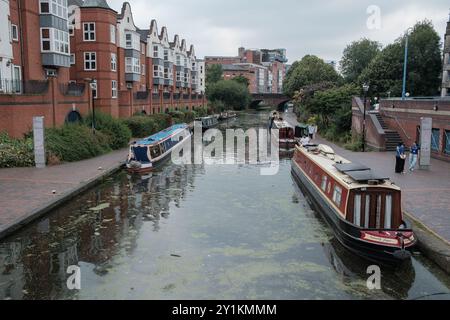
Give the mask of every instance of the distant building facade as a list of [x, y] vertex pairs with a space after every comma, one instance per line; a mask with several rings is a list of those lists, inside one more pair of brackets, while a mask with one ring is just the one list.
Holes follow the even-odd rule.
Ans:
[[218, 64], [222, 65], [225, 79], [231, 79], [238, 76], [245, 76], [249, 81], [249, 89], [252, 94], [263, 93], [282, 93], [283, 82], [286, 76], [286, 64], [288, 60], [286, 56], [286, 49], [246, 49], [242, 47], [238, 49], [238, 56], [234, 57], [220, 56], [213, 56], [205, 57], [206, 66]]
[[177, 34], [171, 42], [165, 26], [159, 31], [155, 20], [151, 21], [148, 29], [140, 29], [135, 25], [130, 3], [124, 3], [120, 13], [113, 10], [105, 0], [0, 0], [0, 130], [18, 137], [30, 131], [33, 116], [45, 116], [45, 126], [58, 126], [71, 119], [84, 116], [94, 109], [118, 117], [128, 117], [138, 113], [152, 114], [180, 110], [190, 110], [206, 105], [203, 86], [205, 73], [200, 73], [193, 45], [188, 48], [185, 40], [180, 40]]

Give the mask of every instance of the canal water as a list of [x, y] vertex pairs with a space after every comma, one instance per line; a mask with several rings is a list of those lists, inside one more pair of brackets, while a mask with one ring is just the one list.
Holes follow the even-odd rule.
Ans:
[[[450, 299], [450, 278], [417, 252], [411, 264], [397, 271], [382, 268], [381, 290], [369, 290], [367, 286], [367, 269], [371, 264], [346, 251], [335, 239], [332, 232], [292, 180], [290, 159], [282, 159], [279, 174], [272, 176], [260, 176], [260, 166], [247, 165], [201, 166], [176, 166], [170, 163], [151, 175], [140, 177], [121, 172], [109, 178], [102, 184], [68, 203], [0, 244], [0, 299], [415, 299], [419, 298]], [[267, 127], [267, 113], [245, 113], [222, 127]], [[81, 290], [70, 291], [67, 286], [67, 267], [77, 264], [81, 269]]]

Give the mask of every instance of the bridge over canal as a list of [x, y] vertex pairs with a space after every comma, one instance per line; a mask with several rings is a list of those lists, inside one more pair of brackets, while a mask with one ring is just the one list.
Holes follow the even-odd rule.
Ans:
[[262, 93], [258, 94], [252, 94], [252, 101], [249, 107], [255, 109], [261, 104], [276, 106], [278, 110], [282, 111], [285, 104], [291, 101], [292, 99], [286, 95], [282, 94], [266, 93]]

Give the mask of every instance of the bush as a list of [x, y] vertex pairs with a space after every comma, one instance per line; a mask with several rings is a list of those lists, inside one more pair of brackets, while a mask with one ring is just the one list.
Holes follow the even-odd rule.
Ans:
[[362, 136], [357, 134], [353, 134], [355, 135], [351, 136], [348, 142], [344, 144], [344, 148], [351, 151], [357, 152], [361, 152], [362, 150]]
[[33, 143], [32, 139], [28, 138], [24, 139], [13, 139], [9, 137], [7, 133], [0, 133], [0, 168], [23, 167], [29, 167], [34, 166], [34, 154]]
[[111, 139], [109, 136], [98, 130], [95, 135], [90, 128], [84, 125], [71, 124], [56, 128], [46, 129], [45, 136], [47, 159], [57, 159], [64, 162], [72, 162], [87, 159], [107, 153], [111, 151], [110, 143]]
[[[95, 119], [96, 129], [100, 131], [105, 135], [109, 136], [109, 145], [113, 150], [117, 150], [122, 148], [127, 147], [132, 137], [132, 133], [128, 127], [122, 121], [104, 113], [96, 112]], [[85, 123], [88, 127], [92, 125], [92, 113], [85, 118]]]
[[123, 120], [124, 124], [130, 129], [134, 138], [142, 138], [147, 137], [159, 131], [159, 127], [160, 127], [152, 117], [142, 116], [134, 116], [134, 117]]
[[165, 129], [171, 126], [172, 124], [172, 117], [168, 114], [155, 114], [148, 117], [152, 119], [153, 119], [157, 125], [158, 127], [157, 131], [160, 131]]

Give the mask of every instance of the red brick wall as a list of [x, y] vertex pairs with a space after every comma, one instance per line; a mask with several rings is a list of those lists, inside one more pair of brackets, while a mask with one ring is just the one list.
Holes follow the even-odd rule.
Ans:
[[388, 127], [394, 130], [398, 131], [404, 142], [409, 146], [418, 139], [417, 132], [422, 117], [428, 117], [433, 119], [433, 128], [440, 129], [441, 133], [439, 150], [440, 148], [440, 152], [433, 152], [433, 157], [444, 160], [450, 161], [450, 155], [443, 153], [444, 145], [444, 130], [450, 130], [450, 100], [408, 100], [404, 101], [391, 99], [381, 100], [380, 108], [380, 112]]

